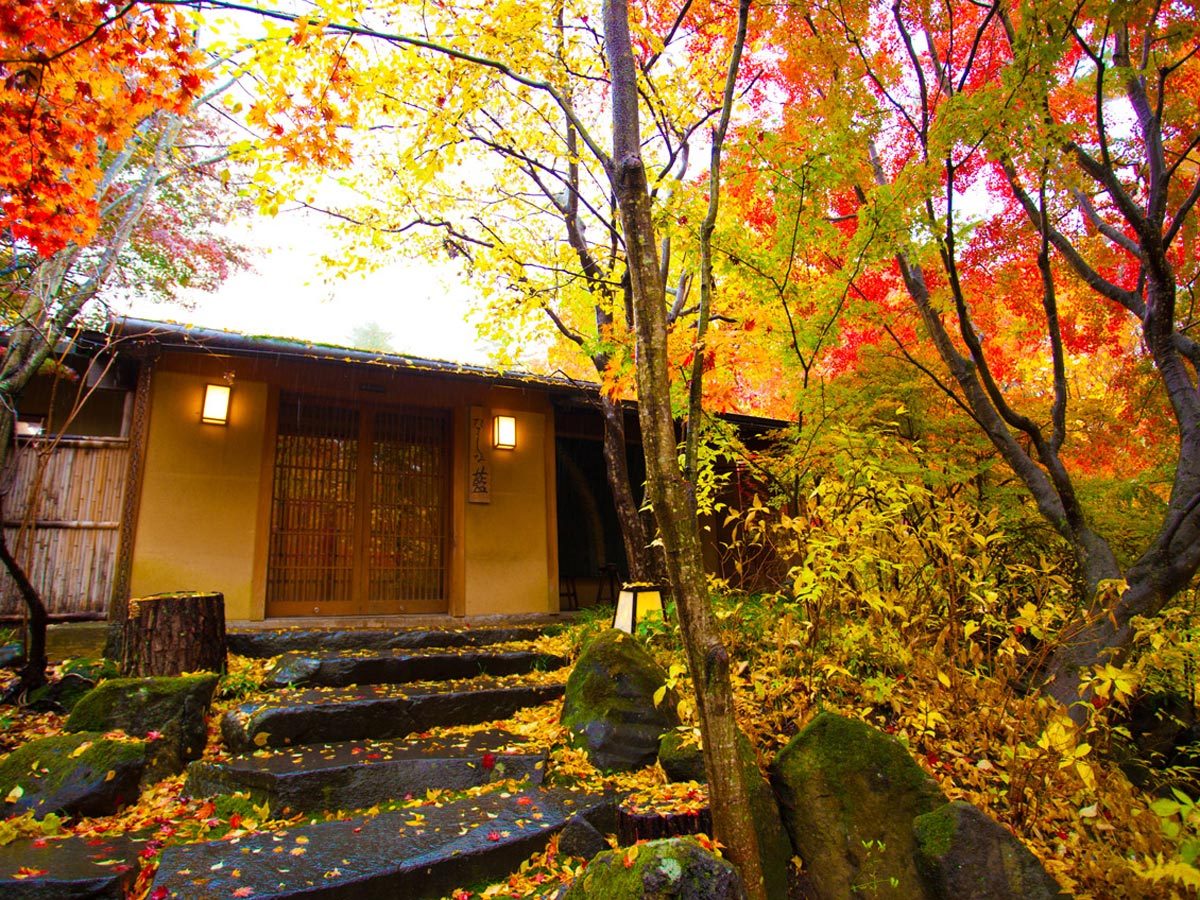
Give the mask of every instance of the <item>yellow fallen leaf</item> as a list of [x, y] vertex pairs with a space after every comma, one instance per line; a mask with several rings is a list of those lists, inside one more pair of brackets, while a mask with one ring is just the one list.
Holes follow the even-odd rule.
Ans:
[[109, 769], [105, 776], [105, 782], [111, 781], [115, 778], [116, 774], [115, 770]]
[[260, 732], [254, 736], [253, 743], [258, 747], [265, 747], [269, 739], [269, 734], [265, 732]]
[[24, 792], [23, 788], [19, 785], [15, 785], [10, 791], [6, 797], [6, 802], [11, 803], [15, 803], [23, 796]]
[[86, 741], [82, 743], [69, 754], [71, 758], [77, 758], [93, 746], [93, 741]]

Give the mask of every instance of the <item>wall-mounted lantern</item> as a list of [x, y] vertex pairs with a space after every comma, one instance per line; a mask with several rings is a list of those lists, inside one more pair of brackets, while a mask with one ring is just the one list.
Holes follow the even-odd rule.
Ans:
[[202, 414], [202, 422], [206, 424], [223, 425], [228, 424], [228, 418], [231, 390], [231, 386], [227, 384], [216, 384], [210, 383], [205, 385], [205, 393]]
[[495, 449], [513, 450], [516, 446], [516, 434], [515, 417], [496, 414], [493, 418], [493, 445]]
[[623, 585], [618, 597], [611, 627], [633, 634], [638, 623], [655, 618], [660, 621], [664, 618], [664, 612], [661, 587], [655, 585], [637, 584]]

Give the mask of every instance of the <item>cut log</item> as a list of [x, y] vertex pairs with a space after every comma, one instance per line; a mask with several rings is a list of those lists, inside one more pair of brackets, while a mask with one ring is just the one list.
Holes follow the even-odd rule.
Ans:
[[224, 599], [222, 593], [168, 593], [130, 600], [124, 627], [122, 673], [128, 677], [172, 676], [195, 671], [223, 671], [226, 664], [226, 645]]
[[697, 809], [675, 812], [637, 809], [621, 805], [617, 813], [617, 835], [620, 846], [630, 846], [641, 840], [653, 840], [670, 837], [703, 833], [712, 835], [712, 823], [710, 809], [706, 806]]

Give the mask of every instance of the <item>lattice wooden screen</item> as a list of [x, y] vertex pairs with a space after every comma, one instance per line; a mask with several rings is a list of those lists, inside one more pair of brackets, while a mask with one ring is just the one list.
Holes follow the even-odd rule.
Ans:
[[286, 394], [281, 399], [275, 466], [267, 598], [273, 615], [326, 613], [367, 614], [445, 611], [447, 595], [447, 543], [449, 507], [449, 415], [443, 411], [422, 409], [357, 410]]
[[267, 602], [342, 603], [353, 601], [354, 539], [360, 426], [358, 411], [310, 401], [292, 394], [281, 397], [275, 464]]
[[421, 606], [420, 601], [441, 601], [445, 596], [448, 464], [448, 418], [444, 413], [424, 410], [388, 410], [374, 414], [373, 474], [367, 602], [370, 613], [397, 603]]

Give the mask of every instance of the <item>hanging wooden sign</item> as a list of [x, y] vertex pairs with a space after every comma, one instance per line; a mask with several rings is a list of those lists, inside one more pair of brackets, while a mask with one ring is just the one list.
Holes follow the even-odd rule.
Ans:
[[468, 501], [474, 503], [490, 503], [491, 468], [490, 463], [490, 448], [488, 444], [489, 418], [485, 409], [476, 405], [469, 408], [468, 463]]

